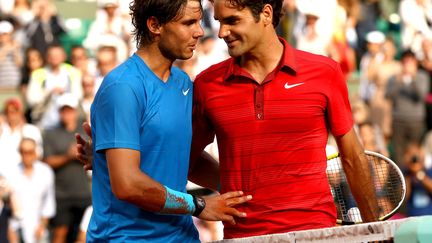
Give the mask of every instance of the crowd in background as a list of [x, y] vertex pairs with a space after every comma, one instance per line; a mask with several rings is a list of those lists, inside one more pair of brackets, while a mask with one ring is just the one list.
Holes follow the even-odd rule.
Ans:
[[[91, 211], [90, 174], [85, 172], [75, 157], [74, 132], [82, 133], [81, 122], [89, 120], [91, 103], [105, 75], [136, 50], [128, 9], [128, 1], [102, 0], [97, 2], [98, 8], [85, 39], [66, 50], [60, 38], [68, 33], [64, 20], [51, 0], [0, 0], [0, 90], [16, 90], [18, 95], [5, 100], [0, 121], [0, 242], [17, 242], [18, 237], [27, 242], [49, 241], [56, 242], [72, 242], [81, 240]], [[277, 29], [280, 36], [298, 49], [330, 57], [339, 62], [348, 84], [355, 126], [365, 149], [381, 153], [392, 158], [404, 172], [409, 186], [406, 207], [399, 216], [412, 216], [432, 214], [432, 137], [429, 132], [432, 128], [432, 0], [284, 0], [284, 15]], [[175, 64], [189, 74], [192, 80], [200, 72], [210, 66], [229, 57], [223, 40], [218, 39], [218, 23], [214, 20], [212, 6], [208, 1], [203, 1], [204, 12], [202, 22], [205, 32], [192, 59], [179, 61]], [[221, 239], [220, 224], [196, 221], [203, 241]]]

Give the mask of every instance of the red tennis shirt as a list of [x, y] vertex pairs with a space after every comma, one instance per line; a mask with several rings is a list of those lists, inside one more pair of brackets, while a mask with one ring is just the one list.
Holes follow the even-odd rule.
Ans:
[[216, 133], [219, 151], [221, 192], [241, 190], [253, 196], [252, 201], [237, 207], [248, 214], [246, 219], [236, 219], [237, 225], [224, 224], [224, 238], [236, 238], [334, 226], [336, 221], [336, 212], [326, 175], [326, 156], [325, 149], [329, 129], [336, 137], [346, 133], [352, 128], [353, 124], [346, 84], [339, 66], [336, 62], [329, 58], [293, 49], [284, 40], [280, 39], [284, 46], [284, 51], [281, 61], [275, 70], [267, 76], [262, 84], [258, 84], [248, 72], [240, 67], [233, 58], [212, 66], [196, 77], [194, 89], [193, 131], [192, 149], [202, 149], [211, 142]]

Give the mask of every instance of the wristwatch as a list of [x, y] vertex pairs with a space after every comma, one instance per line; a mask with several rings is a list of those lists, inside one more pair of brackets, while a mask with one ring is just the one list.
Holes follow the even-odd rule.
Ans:
[[415, 175], [417, 179], [417, 180], [422, 181], [425, 179], [426, 175], [426, 173], [422, 170], [420, 171], [418, 171]]
[[193, 202], [195, 206], [195, 210], [193, 214], [192, 215], [196, 217], [198, 217], [204, 209], [206, 205], [206, 203], [204, 199], [200, 197], [196, 196], [193, 196]]

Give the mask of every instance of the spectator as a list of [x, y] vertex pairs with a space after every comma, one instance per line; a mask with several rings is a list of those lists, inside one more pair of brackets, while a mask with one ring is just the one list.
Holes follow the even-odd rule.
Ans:
[[6, 14], [10, 14], [8, 13], [12, 12], [14, 2], [9, 0], [0, 0], [0, 13]]
[[369, 79], [368, 74], [369, 67], [376, 65], [380, 65], [384, 58], [382, 51], [382, 45], [385, 40], [385, 35], [381, 32], [377, 31], [373, 31], [366, 34], [367, 48], [367, 52], [362, 56], [361, 56], [359, 69], [360, 73], [359, 88], [359, 92], [360, 98], [364, 100], [368, 104], [375, 91], [375, 84]]
[[346, 13], [345, 30], [346, 39], [349, 44], [349, 46], [355, 49], [358, 47], [358, 37], [357, 33], [355, 29], [359, 20], [360, 14], [360, 4], [359, 0], [339, 0], [337, 1], [339, 6], [343, 7]]
[[91, 25], [86, 38], [83, 43], [86, 48], [95, 53], [100, 46], [115, 46], [117, 51], [117, 58], [120, 62], [125, 60], [129, 55], [129, 50], [128, 45], [130, 37], [130, 24], [124, 21], [124, 20], [117, 10], [118, 6], [118, 0], [98, 0], [98, 5], [103, 11], [96, 15], [96, 19]]
[[405, 178], [407, 186], [407, 210], [408, 216], [413, 216], [432, 215], [432, 195], [432, 158], [430, 153], [426, 154], [424, 149], [419, 143], [412, 143], [407, 145], [404, 157], [405, 168], [407, 168]]
[[86, 235], [90, 220], [92, 212], [93, 212], [93, 207], [91, 206], [89, 206], [85, 211], [79, 226], [79, 233], [77, 239], [75, 243], [85, 243], [86, 241]]
[[356, 69], [356, 58], [354, 49], [350, 46], [350, 42], [354, 41], [350, 35], [350, 40], [348, 39], [347, 34], [354, 32], [353, 27], [354, 18], [348, 15], [348, 6], [341, 5], [341, 2], [345, 2], [339, 0], [337, 6], [336, 10], [336, 14], [334, 18], [334, 31], [330, 42], [328, 46], [328, 53], [331, 58], [339, 63], [344, 74], [346, 80], [349, 80], [352, 74]]
[[95, 90], [94, 88], [95, 93], [96, 93], [100, 86], [105, 76], [118, 65], [118, 61], [116, 52], [117, 52], [116, 48], [112, 46], [103, 46], [98, 49], [96, 56], [97, 69], [96, 71]]
[[37, 142], [37, 154], [40, 158], [43, 152], [42, 145], [42, 138], [40, 130], [34, 125], [26, 122], [24, 116], [24, 112], [22, 102], [17, 97], [11, 98], [5, 101], [4, 106], [5, 121], [0, 126], [0, 153], [2, 157], [0, 164], [5, 169], [14, 167], [22, 161], [18, 150], [20, 141], [24, 138], [31, 138]]
[[419, 53], [421, 50], [421, 45], [424, 38], [431, 39], [432, 37], [432, 0], [402, 0], [399, 6], [399, 10], [402, 21], [402, 30], [401, 34], [402, 48], [405, 49], [411, 49], [415, 53]]
[[294, 27], [296, 26], [296, 22], [298, 21], [300, 14], [299, 10], [297, 8], [296, 1], [294, 0], [285, 0], [283, 4], [283, 8], [284, 14], [280, 21], [280, 23], [276, 29], [279, 36], [280, 36], [287, 40], [292, 46], [296, 46], [296, 39], [294, 35]]
[[363, 100], [359, 99], [356, 98], [351, 101], [351, 106], [353, 117], [354, 123], [357, 125], [367, 122], [369, 122], [371, 118], [370, 117], [370, 109], [369, 107]]
[[0, 88], [16, 88], [20, 82], [21, 76], [20, 69], [23, 63], [21, 49], [20, 44], [14, 40], [12, 35], [14, 30], [13, 25], [9, 22], [4, 20], [0, 22], [0, 84]]
[[84, 117], [86, 121], [90, 123], [90, 108], [95, 96], [95, 78], [93, 75], [89, 74], [84, 74], [82, 77], [82, 83], [81, 81], [83, 92], [83, 96], [80, 102]]
[[22, 76], [20, 84], [20, 92], [23, 97], [25, 101], [26, 110], [25, 113], [26, 120], [31, 123], [33, 123], [31, 116], [31, 108], [28, 104], [26, 97], [26, 95], [30, 78], [33, 71], [37, 69], [42, 68], [44, 65], [44, 59], [42, 55], [36, 48], [31, 48], [31, 47], [26, 49], [24, 57], [24, 64], [21, 72]]
[[389, 156], [386, 146], [384, 138], [379, 127], [375, 125], [371, 122], [363, 122], [365, 123], [358, 124], [358, 131], [359, 137], [362, 143], [365, 150], [367, 150], [377, 152], [385, 156]]
[[[336, 14], [337, 4], [337, 0], [304, 0], [302, 1], [296, 1], [296, 5], [300, 12], [305, 13], [310, 12], [314, 14], [319, 16], [315, 23], [316, 27], [319, 32], [320, 37], [328, 43], [331, 39], [331, 37], [335, 31], [334, 27], [334, 23]], [[302, 25], [302, 21], [299, 20], [297, 24]]]
[[11, 13], [21, 26], [25, 26], [29, 24], [34, 18], [34, 14], [31, 8], [31, 5], [29, 0], [14, 0], [14, 5], [13, 9]]
[[352, 110], [355, 127], [357, 133], [365, 149], [368, 150], [378, 152], [388, 157], [388, 151], [382, 131], [378, 125], [371, 122], [372, 120], [370, 111], [370, 107], [365, 104], [363, 100], [359, 99], [352, 102]]
[[58, 15], [57, 15], [55, 6], [51, 0], [36, 0], [32, 2], [32, 6], [35, 16], [34, 20], [27, 26], [26, 31], [29, 39], [29, 43], [31, 47], [38, 49], [42, 53], [46, 53], [50, 45], [56, 44], [60, 44], [60, 35], [65, 33], [64, 27], [62, 25]]
[[380, 5], [378, 0], [359, 0], [359, 15], [357, 23], [355, 27], [358, 39], [356, 50], [357, 52], [357, 57], [362, 58], [368, 50], [368, 33], [372, 32], [377, 30], [377, 23], [380, 17], [381, 13]]
[[87, 74], [85, 73], [94, 74], [95, 72], [95, 68], [93, 64], [89, 58], [87, 51], [83, 46], [78, 45], [71, 47], [70, 59], [70, 63], [76, 68], [81, 71], [82, 74]]
[[328, 50], [330, 42], [330, 39], [327, 38], [317, 26], [318, 21], [320, 17], [320, 13], [316, 6], [312, 6], [312, 5], [302, 11], [305, 17], [305, 21], [304, 25], [301, 30], [296, 36], [297, 49], [313, 53], [328, 56]]
[[[420, 64], [422, 69], [424, 69], [429, 75], [431, 81], [432, 79], [432, 39], [425, 39], [423, 40], [422, 49], [422, 54], [420, 57]], [[432, 130], [432, 83], [430, 83], [429, 92], [426, 99], [426, 107], [427, 111], [426, 116], [427, 130]]]
[[420, 143], [422, 137], [425, 131], [425, 120], [426, 116], [425, 105], [425, 98], [429, 91], [429, 76], [422, 70], [418, 70], [418, 62], [413, 51], [407, 50], [401, 55], [402, 70], [400, 74], [392, 76], [388, 82], [386, 96], [392, 103], [393, 134], [392, 139], [395, 154], [394, 159], [399, 165], [403, 165], [403, 155], [408, 143], [413, 142]]
[[381, 62], [376, 64], [373, 59], [366, 72], [367, 72], [366, 76], [374, 86], [374, 91], [370, 99], [371, 119], [372, 123], [378, 125], [385, 138], [386, 144], [389, 144], [392, 133], [392, 125], [391, 104], [385, 97], [388, 81], [390, 77], [399, 74], [401, 71], [401, 62], [395, 59], [397, 51], [395, 44], [392, 39], [386, 39], [382, 45], [381, 49], [382, 49], [383, 58]]
[[27, 100], [32, 109], [32, 121], [37, 124], [42, 129], [52, 128], [58, 125], [59, 120], [58, 107], [57, 101], [58, 97], [64, 93], [71, 93], [79, 99], [82, 95], [81, 80], [81, 72], [69, 64], [65, 63], [66, 55], [62, 46], [58, 45], [51, 45], [47, 51], [46, 66], [33, 71], [29, 83], [28, 89], [26, 95]]
[[0, 242], [5, 243], [18, 243], [18, 236], [11, 226], [10, 221], [14, 216], [14, 212], [16, 212], [16, 208], [14, 204], [15, 200], [12, 200], [12, 192], [10, 184], [0, 172]]
[[15, 195], [20, 212], [19, 223], [22, 241], [26, 243], [35, 243], [43, 240], [48, 241], [48, 225], [49, 219], [55, 215], [54, 177], [54, 173], [50, 167], [44, 163], [38, 160], [37, 149], [37, 145], [35, 141], [29, 138], [25, 138], [20, 142], [19, 149], [22, 159], [22, 163], [15, 167], [10, 177], [10, 181]]
[[74, 242], [77, 236], [80, 222], [85, 210], [91, 203], [89, 180], [79, 161], [75, 157], [76, 148], [74, 134], [78, 132], [83, 132], [78, 119], [78, 110], [79, 102], [75, 95], [66, 93], [59, 97], [58, 102], [61, 124], [57, 127], [46, 131], [44, 135], [44, 148], [45, 156], [44, 161], [50, 165], [55, 171], [55, 190], [57, 206], [56, 215], [52, 220], [53, 230], [53, 243], [68, 242]]

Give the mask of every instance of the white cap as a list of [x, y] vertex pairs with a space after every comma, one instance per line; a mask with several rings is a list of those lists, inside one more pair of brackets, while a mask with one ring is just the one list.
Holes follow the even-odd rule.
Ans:
[[317, 6], [309, 5], [311, 6], [308, 6], [302, 9], [303, 14], [306, 16], [313, 16], [317, 18], [320, 18], [320, 14], [319, 10]]
[[13, 26], [10, 22], [3, 20], [4, 21], [0, 21], [0, 34], [9, 33], [11, 33], [13, 30]]
[[98, 5], [100, 8], [113, 7], [118, 7], [118, 1], [116, 0], [98, 0]]
[[385, 36], [382, 32], [378, 31], [370, 31], [366, 36], [366, 41], [370, 43], [378, 44], [382, 44], [385, 40]]
[[59, 97], [57, 101], [57, 102], [59, 109], [60, 109], [66, 106], [77, 109], [76, 108], [78, 107], [79, 103], [78, 99], [72, 94], [70, 93], [65, 93]]

